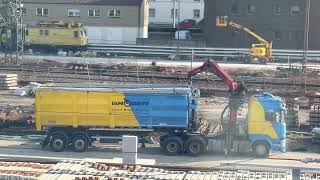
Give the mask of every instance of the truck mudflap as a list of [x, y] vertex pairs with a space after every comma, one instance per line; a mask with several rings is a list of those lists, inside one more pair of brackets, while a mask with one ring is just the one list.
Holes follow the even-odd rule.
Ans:
[[280, 143], [273, 143], [272, 145], [272, 149], [271, 147], [272, 152], [279, 152], [283, 153], [286, 152], [286, 140], [284, 139], [285, 140], [281, 140]]

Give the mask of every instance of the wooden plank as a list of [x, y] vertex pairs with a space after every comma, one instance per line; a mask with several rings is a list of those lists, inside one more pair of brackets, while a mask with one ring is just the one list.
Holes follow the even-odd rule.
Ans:
[[18, 88], [19, 87], [5, 87], [7, 88], [0, 87], [0, 90], [14, 90]]
[[11, 80], [17, 80], [19, 78], [17, 77], [9, 77], [3, 78], [5, 77], [0, 77], [0, 81]]
[[0, 84], [6, 84], [13, 83], [17, 83], [17, 80], [11, 80], [1, 81], [0, 79]]
[[14, 86], [17, 86], [17, 82], [11, 82], [7, 83], [0, 83], [0, 87]]
[[17, 83], [12, 83], [14, 84], [0, 84], [0, 88], [3, 87], [17, 87]]
[[0, 78], [7, 78], [14, 77], [18, 77], [18, 75], [16, 74], [0, 74]]

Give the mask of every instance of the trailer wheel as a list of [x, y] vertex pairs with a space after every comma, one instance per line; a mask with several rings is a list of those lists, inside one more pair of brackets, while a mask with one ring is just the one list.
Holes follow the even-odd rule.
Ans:
[[82, 135], [75, 135], [77, 136], [73, 137], [71, 146], [72, 146], [73, 151], [76, 152], [84, 152], [88, 147], [88, 140], [86, 136]]
[[68, 141], [68, 137], [63, 133], [57, 133], [53, 135], [52, 136], [50, 143], [50, 146], [53, 151], [57, 152], [61, 152], [65, 150], [67, 146]]
[[183, 144], [182, 140], [178, 137], [174, 136], [170, 136], [164, 140], [163, 143], [163, 148], [166, 154], [169, 155], [176, 155], [180, 153], [181, 153], [182, 149], [182, 144]]
[[204, 139], [198, 136], [197, 136], [189, 138], [187, 141], [186, 140], [185, 147], [186, 153], [190, 155], [197, 156], [205, 152], [206, 148], [206, 143]]
[[253, 145], [252, 149], [255, 156], [266, 158], [268, 157], [270, 153], [270, 149], [271, 149], [268, 143], [267, 143], [263, 141], [257, 141], [259, 142], [255, 142]]

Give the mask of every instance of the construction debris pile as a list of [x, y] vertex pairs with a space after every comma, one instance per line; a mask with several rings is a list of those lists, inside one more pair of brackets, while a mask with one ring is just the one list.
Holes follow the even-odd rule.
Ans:
[[[111, 180], [147, 179], [172, 180], [186, 180], [195, 179], [199, 180], [234, 179], [293, 179], [293, 175], [291, 171], [283, 171], [279, 170], [275, 171], [261, 171], [235, 170], [198, 171], [178, 170], [170, 169], [170, 170], [154, 167], [143, 167], [135, 165], [123, 165], [117, 166], [101, 163], [71, 160], [66, 160], [51, 166], [51, 165], [32, 163], [15, 163], [0, 162], [0, 179], [23, 180], [31, 180], [35, 179], [44, 180], [50, 179], [61, 180], [107, 180]], [[299, 178], [306, 179], [320, 179], [320, 174], [313, 173], [303, 174]]]
[[0, 74], [0, 90], [12, 90], [17, 88], [17, 81], [18, 79], [17, 74]]
[[35, 89], [41, 87], [42, 85], [42, 84], [35, 82], [30, 82], [29, 85], [19, 88], [16, 89], [13, 94], [17, 96], [33, 96], [35, 93]]
[[26, 106], [18, 105], [14, 105], [8, 104], [10, 105], [0, 105], [0, 128], [7, 127], [17, 126], [28, 127], [28, 126], [33, 124], [34, 122], [34, 109], [33, 105]]

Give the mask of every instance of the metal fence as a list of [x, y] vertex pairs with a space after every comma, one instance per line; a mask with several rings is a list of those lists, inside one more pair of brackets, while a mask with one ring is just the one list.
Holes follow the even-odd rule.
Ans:
[[[187, 56], [187, 57], [191, 56], [193, 51], [195, 58], [206, 58], [221, 57], [219, 58], [226, 57], [234, 58], [243, 57], [249, 55], [249, 48], [201, 48], [181, 47], [155, 46], [128, 45], [105, 45], [91, 44], [87, 49], [98, 52], [105, 53], [109, 55], [118, 55], [141, 56], [166, 57], [174, 55]], [[303, 50], [286, 49], [273, 49], [273, 56], [275, 60], [284, 59], [298, 60], [304, 58]], [[308, 51], [308, 59], [315, 61], [320, 61], [320, 51], [316, 51], [312, 50], [313, 51]]]

